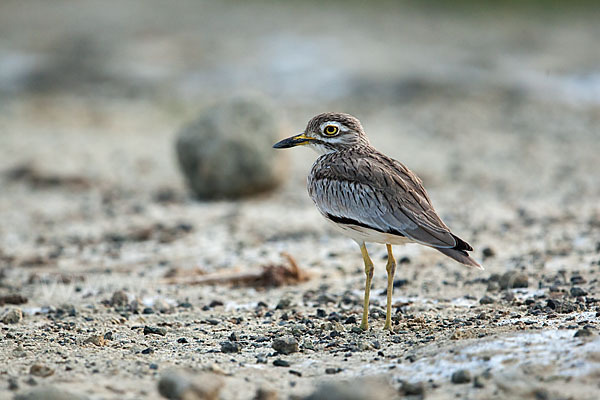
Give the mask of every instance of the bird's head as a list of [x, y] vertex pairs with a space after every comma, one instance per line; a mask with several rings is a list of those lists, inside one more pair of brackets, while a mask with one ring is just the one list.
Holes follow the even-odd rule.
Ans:
[[329, 112], [320, 114], [312, 118], [308, 123], [304, 132], [300, 134], [280, 141], [272, 146], [275, 148], [288, 148], [303, 145], [308, 145], [318, 152], [322, 154], [334, 152], [361, 145], [368, 145], [369, 143], [359, 120], [351, 115], [343, 113], [337, 113]]

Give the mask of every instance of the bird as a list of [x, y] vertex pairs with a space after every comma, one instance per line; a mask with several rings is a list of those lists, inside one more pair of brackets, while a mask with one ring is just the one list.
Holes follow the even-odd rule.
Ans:
[[306, 146], [316, 150], [319, 156], [313, 164], [307, 179], [308, 193], [319, 211], [337, 230], [354, 240], [361, 250], [366, 278], [362, 319], [360, 328], [365, 331], [369, 329], [368, 317], [370, 292], [374, 266], [367, 250], [366, 243], [385, 244], [388, 256], [386, 265], [387, 277], [387, 305], [384, 329], [392, 331], [391, 314], [393, 283], [396, 265], [391, 245], [400, 245], [413, 242], [430, 247], [466, 266], [482, 269], [484, 268], [467, 253], [473, 250], [472, 246], [451, 232], [436, 212], [420, 178], [403, 164], [372, 147], [359, 120], [350, 114], [334, 112], [326, 112], [311, 118], [303, 133], [281, 140], [272, 146], [277, 149]]

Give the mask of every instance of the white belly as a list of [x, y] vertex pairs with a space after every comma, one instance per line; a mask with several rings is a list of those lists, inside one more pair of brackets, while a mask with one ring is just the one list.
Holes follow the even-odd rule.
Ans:
[[360, 226], [349, 224], [340, 224], [327, 219], [327, 220], [337, 230], [356, 241], [357, 243], [370, 242], [385, 244], [399, 245], [412, 242], [410, 239], [400, 236], [387, 233], [383, 233], [378, 231]]

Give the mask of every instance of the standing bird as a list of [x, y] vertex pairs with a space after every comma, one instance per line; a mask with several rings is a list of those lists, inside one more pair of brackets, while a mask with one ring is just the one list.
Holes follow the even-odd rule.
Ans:
[[371, 242], [386, 244], [388, 255], [386, 270], [388, 275], [386, 320], [384, 329], [391, 330], [391, 308], [393, 281], [396, 265], [392, 252], [392, 245], [413, 242], [431, 247], [467, 266], [483, 269], [467, 252], [474, 250], [469, 244], [452, 233], [436, 213], [419, 177], [401, 163], [376, 150], [370, 143], [359, 120], [349, 114], [329, 112], [317, 115], [309, 121], [304, 132], [276, 143], [273, 148], [288, 148], [306, 144], [321, 154], [312, 166], [308, 179], [308, 193], [322, 215], [340, 231], [356, 241], [360, 247], [365, 266], [366, 282], [361, 328], [368, 331], [368, 309], [371, 283], [374, 267], [364, 243]]

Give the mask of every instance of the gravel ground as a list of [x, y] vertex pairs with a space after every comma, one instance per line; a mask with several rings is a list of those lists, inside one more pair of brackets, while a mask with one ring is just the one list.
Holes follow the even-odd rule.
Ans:
[[[182, 2], [179, 7], [137, 7], [134, 1], [119, 13], [89, 0], [72, 9], [71, 2], [58, 1], [51, 8], [44, 3], [4, 2], [0, 7], [0, 230], [0, 398], [12, 398], [46, 386], [92, 399], [158, 399], [161, 376], [163, 393], [175, 396], [167, 384], [173, 380], [194, 388], [199, 398], [239, 399], [304, 398], [326, 382], [325, 399], [354, 386], [357, 398], [586, 399], [597, 399], [600, 365], [598, 282], [600, 266], [600, 82], [600, 54], [592, 52], [600, 32], [595, 11], [536, 13], [531, 10], [463, 12], [401, 7], [386, 3], [368, 10], [353, 6], [267, 3], [239, 4]], [[279, 103], [292, 134], [299, 132], [310, 117], [324, 110], [343, 110], [359, 116], [375, 146], [408, 165], [422, 177], [441, 216], [456, 233], [473, 245], [486, 270], [472, 271], [417, 244], [394, 248], [399, 264], [395, 283], [393, 333], [382, 331], [385, 317], [385, 246], [369, 246], [376, 268], [371, 304], [372, 330], [359, 332], [364, 276], [359, 248], [330, 229], [307, 197], [304, 180], [315, 155], [304, 149], [291, 150], [287, 184], [270, 193], [238, 201], [197, 202], [188, 195], [175, 161], [174, 140], [177, 130], [215, 97], [246, 90], [259, 90]]]

